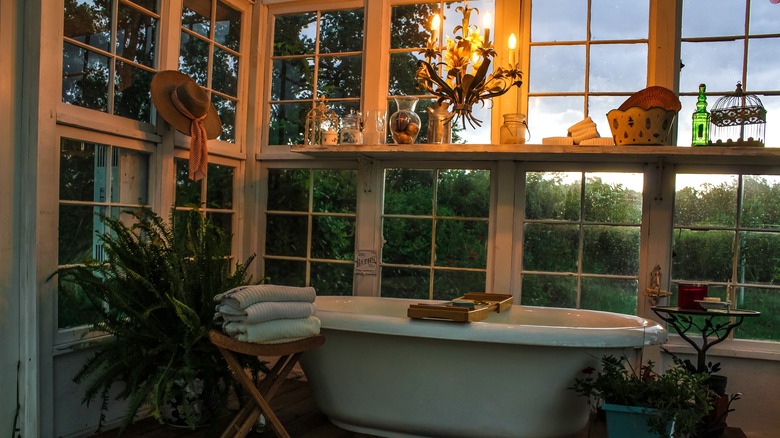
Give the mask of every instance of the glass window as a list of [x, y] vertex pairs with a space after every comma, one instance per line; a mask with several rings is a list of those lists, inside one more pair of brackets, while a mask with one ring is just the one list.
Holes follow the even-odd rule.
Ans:
[[528, 92], [528, 120], [538, 144], [542, 138], [565, 136], [567, 128], [589, 116], [596, 123], [601, 136], [611, 136], [606, 114], [611, 110], [619, 107], [628, 96], [646, 87], [647, 76], [649, 0], [614, 1], [600, 0], [589, 1], [583, 0], [533, 1], [531, 19], [530, 69], [524, 77]]
[[146, 122], [151, 122], [151, 96], [149, 88], [157, 63], [158, 28], [160, 19], [156, 1], [132, 0], [75, 0], [65, 2], [62, 83], [62, 102]]
[[[778, 123], [780, 115], [780, 87], [774, 73], [780, 66], [777, 48], [780, 44], [780, 22], [777, 18], [778, 5], [766, 0], [734, 0], [715, 2], [704, 0], [683, 0], [681, 60], [684, 66], [680, 72], [680, 98], [682, 106], [679, 116], [677, 146], [690, 146], [692, 139], [692, 115], [696, 108], [697, 97], [700, 83], [706, 85], [708, 111], [711, 111], [718, 98], [735, 91], [738, 81], [745, 93], [758, 96], [767, 112], [766, 118], [767, 126]], [[777, 130], [767, 129], [764, 145], [776, 147], [780, 142], [780, 134]]]
[[521, 304], [601, 310], [632, 314], [636, 314], [640, 247], [640, 233], [642, 208], [643, 173], [593, 172], [526, 172], [525, 177], [525, 217], [523, 223], [521, 286]]
[[269, 174], [268, 204], [265, 214], [266, 219], [265, 276], [270, 283], [294, 286], [313, 286], [320, 295], [353, 295], [353, 265], [355, 246], [355, 233], [357, 194], [357, 170], [307, 169], [270, 169]]
[[211, 92], [211, 98], [222, 123], [222, 132], [218, 139], [232, 143], [236, 142], [237, 111], [239, 102], [239, 75], [242, 58], [241, 35], [243, 20], [242, 12], [233, 8], [219, 0], [183, 0], [181, 38], [179, 56], [179, 70], [192, 77], [197, 83]]
[[306, 116], [321, 96], [327, 100], [327, 106], [341, 117], [353, 111], [359, 112], [362, 88], [364, 23], [364, 9], [315, 11], [275, 16], [274, 21], [273, 52], [271, 58], [272, 66], [270, 116], [268, 144], [282, 145], [302, 144]]
[[[209, 163], [207, 175], [203, 180], [195, 181], [188, 178], [189, 170], [189, 161], [185, 159], [176, 159], [176, 185], [175, 202], [177, 214], [188, 210], [197, 209], [207, 216], [214, 224], [222, 229], [225, 236], [233, 236], [233, 222], [235, 214], [233, 197], [235, 178], [235, 167], [213, 163]], [[180, 217], [188, 217], [185, 213]]]
[[[102, 217], [120, 217], [124, 211], [139, 208], [148, 202], [149, 154], [108, 145], [63, 138], [60, 147], [58, 262], [59, 266], [83, 263], [86, 259], [105, 260], [99, 234], [105, 232]], [[61, 289], [58, 304], [58, 328], [67, 328], [81, 325], [85, 322], [80, 318], [79, 295], [77, 290]]]
[[696, 283], [708, 285], [708, 295], [731, 301], [736, 308], [761, 311], [761, 318], [749, 318], [733, 333], [736, 338], [779, 341], [780, 335], [774, 328], [780, 321], [780, 260], [774, 255], [780, 253], [780, 175], [701, 174], [677, 174], [676, 184], [672, 271], [673, 292], [676, 296], [679, 283]]
[[381, 258], [381, 295], [387, 297], [434, 299], [452, 299], [469, 292], [486, 291], [487, 246], [489, 227], [490, 171], [475, 169], [386, 169], [385, 174], [384, 203], [382, 226], [383, 243]]

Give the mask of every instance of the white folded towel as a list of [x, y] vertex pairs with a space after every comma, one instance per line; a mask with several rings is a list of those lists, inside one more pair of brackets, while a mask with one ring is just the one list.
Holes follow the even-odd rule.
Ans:
[[214, 300], [223, 304], [228, 305], [236, 309], [243, 309], [257, 302], [283, 302], [287, 301], [306, 302], [313, 303], [316, 297], [316, 293], [314, 287], [297, 287], [277, 285], [261, 284], [259, 285], [253, 285], [241, 286], [215, 296]]
[[572, 137], [547, 137], [542, 139], [542, 144], [551, 145], [574, 145], [574, 141]]
[[600, 137], [595, 124], [591, 126], [587, 126], [583, 128], [578, 129], [571, 132], [571, 136], [573, 139], [575, 144], [578, 144], [584, 140]]
[[321, 322], [317, 317], [311, 316], [306, 318], [286, 319], [281, 319], [270, 321], [250, 324], [237, 322], [228, 322], [223, 325], [223, 331], [230, 336], [240, 341], [258, 343], [278, 343], [289, 342], [317, 335], [320, 333]]
[[280, 319], [286, 319], [303, 318], [315, 315], [316, 309], [313, 303], [305, 302], [259, 302], [249, 306], [244, 309], [237, 309], [229, 305], [221, 304], [217, 306], [217, 312], [220, 313], [224, 321], [233, 321], [249, 323], [256, 323]]
[[591, 117], [587, 117], [581, 121], [576, 123], [570, 127], [569, 128], [567, 132], [569, 136], [571, 136], [573, 131], [579, 130], [583, 128], [588, 127], [595, 126], [595, 124], [592, 120]]

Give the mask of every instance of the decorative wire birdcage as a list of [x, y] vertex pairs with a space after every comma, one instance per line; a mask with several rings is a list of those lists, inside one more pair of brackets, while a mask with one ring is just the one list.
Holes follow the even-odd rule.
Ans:
[[720, 97], [715, 103], [711, 111], [711, 119], [710, 134], [713, 145], [736, 146], [764, 146], [766, 122], [766, 111], [760, 99], [754, 95], [744, 93], [741, 82], [737, 82], [736, 92]]
[[337, 144], [338, 140], [339, 119], [338, 115], [327, 107], [325, 98], [321, 97], [312, 109], [307, 113], [304, 136], [304, 144], [309, 145], [332, 145]]

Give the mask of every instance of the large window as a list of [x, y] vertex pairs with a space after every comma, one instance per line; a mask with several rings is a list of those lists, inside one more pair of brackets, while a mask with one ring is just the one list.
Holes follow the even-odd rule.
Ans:
[[[106, 231], [102, 221], [102, 217], [120, 217], [127, 209], [138, 209], [148, 201], [149, 154], [110, 145], [63, 138], [60, 145], [60, 160], [58, 262], [59, 266], [82, 263], [86, 259], [104, 260], [104, 252], [98, 235]], [[58, 325], [61, 329], [83, 324], [79, 316], [79, 296], [76, 290], [63, 289], [59, 292], [69, 296], [60, 296], [59, 302]]]
[[525, 177], [525, 214], [523, 225], [521, 304], [529, 305], [580, 308], [611, 311], [632, 314], [636, 314], [640, 252], [640, 229], [642, 213], [642, 195], [643, 177], [642, 173], [592, 172], [526, 172]]
[[605, 115], [611, 110], [619, 107], [628, 96], [647, 86], [648, 32], [649, 0], [618, 1], [546, 0], [532, 2], [530, 54], [530, 69], [525, 77], [528, 91], [528, 121], [536, 143], [541, 143], [541, 138], [565, 136], [568, 127], [588, 116], [596, 123], [602, 136], [611, 136]]
[[438, 299], [451, 299], [469, 292], [481, 292], [485, 290], [488, 249], [491, 171], [476, 169], [387, 169], [385, 173], [384, 194], [384, 211], [382, 216], [381, 295], [387, 297]]
[[160, 19], [156, 0], [65, 0], [62, 87], [62, 102], [129, 118], [144, 122], [151, 122], [151, 98], [149, 87], [157, 65], [158, 49], [158, 28]]
[[209, 163], [207, 175], [204, 179], [197, 181], [189, 180], [189, 161], [185, 159], [176, 159], [176, 187], [175, 208], [178, 212], [196, 209], [205, 214], [208, 219], [223, 230], [225, 236], [233, 235], [233, 221], [235, 214], [234, 199], [235, 175], [236, 171], [235, 167], [213, 163]]
[[298, 286], [313, 286], [321, 295], [353, 295], [353, 265], [355, 246], [355, 237], [357, 174], [355, 170], [295, 169], [270, 169], [268, 179], [268, 202], [266, 216], [265, 275], [270, 283]]
[[220, 0], [184, 0], [183, 4], [179, 64], [179, 70], [190, 76], [201, 86], [211, 91], [211, 99], [221, 119], [223, 130], [218, 139], [236, 143], [236, 117], [239, 104], [239, 73], [242, 60], [241, 49], [242, 13]]
[[362, 88], [364, 31], [364, 10], [360, 9], [317, 11], [276, 16], [274, 20], [274, 33], [272, 63], [270, 119], [268, 126], [268, 145], [302, 144], [306, 116], [321, 97], [327, 99], [327, 106], [341, 116], [361, 110], [360, 100]]
[[780, 190], [780, 175], [700, 174], [677, 174], [672, 275], [675, 287], [681, 283], [699, 283], [708, 285], [708, 295], [732, 301], [735, 308], [761, 311], [761, 318], [746, 322], [735, 330], [735, 337], [765, 340], [780, 340], [780, 332], [776, 329], [780, 324]]

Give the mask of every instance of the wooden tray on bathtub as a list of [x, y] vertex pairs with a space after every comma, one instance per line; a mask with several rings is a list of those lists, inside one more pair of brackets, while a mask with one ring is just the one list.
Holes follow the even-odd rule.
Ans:
[[437, 303], [425, 303], [411, 304], [408, 309], [407, 316], [416, 319], [427, 319], [442, 320], [460, 322], [471, 322], [484, 320], [493, 312], [502, 312], [508, 309], [512, 304], [512, 295], [504, 294], [482, 293], [467, 293], [462, 297], [449, 302]]

